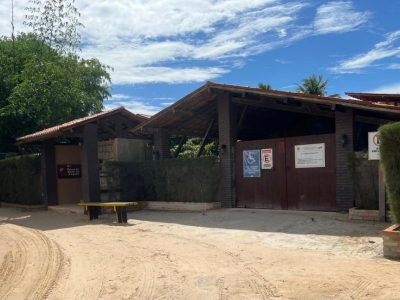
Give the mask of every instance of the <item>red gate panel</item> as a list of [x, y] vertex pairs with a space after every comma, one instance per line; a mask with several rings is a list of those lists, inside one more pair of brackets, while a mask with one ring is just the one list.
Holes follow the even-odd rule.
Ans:
[[[335, 172], [336, 166], [335, 134], [327, 134], [325, 135], [319, 135], [299, 137], [289, 138], [285, 138], [286, 154], [286, 167], [287, 189], [288, 209], [293, 210], [307, 210], [336, 211], [336, 176]], [[295, 145], [316, 144], [319, 143], [325, 143], [325, 167], [315, 168], [295, 168]]]
[[[236, 143], [236, 169], [237, 207], [278, 209], [336, 211], [336, 176], [335, 172], [336, 166], [335, 134], [328, 134], [326, 135], [321, 135], [265, 140], [240, 142]], [[273, 169], [269, 170], [261, 170], [261, 178], [243, 178], [243, 150], [264, 149], [273, 149]], [[295, 154], [294, 145], [316, 144], [317, 143], [325, 143], [325, 167], [319, 168], [307, 168], [295, 169]]]
[[[236, 143], [236, 175], [237, 197], [237, 207], [258, 208], [281, 209], [287, 209], [285, 170], [285, 154], [284, 139], [274, 139], [272, 140], [264, 140], [240, 142]], [[269, 148], [273, 149], [273, 169], [269, 170], [261, 170], [261, 177], [257, 178], [243, 178], [243, 150], [261, 149], [265, 149]]]

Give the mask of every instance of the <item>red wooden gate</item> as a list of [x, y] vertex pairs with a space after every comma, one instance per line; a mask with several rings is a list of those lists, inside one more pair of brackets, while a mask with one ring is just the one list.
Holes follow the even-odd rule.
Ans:
[[[306, 210], [336, 211], [336, 182], [335, 169], [336, 165], [335, 134], [328, 134], [326, 135], [321, 135], [253, 141], [240, 142], [236, 143], [236, 175], [237, 197], [237, 207]], [[262, 170], [260, 178], [245, 178], [243, 175], [243, 150], [263, 149], [268, 148], [273, 149], [273, 170]], [[325, 143], [325, 167], [317, 168], [295, 168], [295, 145], [316, 144], [319, 143]]]

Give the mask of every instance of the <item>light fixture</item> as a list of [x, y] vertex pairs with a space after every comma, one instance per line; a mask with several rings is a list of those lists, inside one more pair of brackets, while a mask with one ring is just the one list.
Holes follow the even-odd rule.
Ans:
[[340, 140], [342, 147], [346, 147], [345, 146], [347, 143], [347, 135], [345, 134], [343, 134]]
[[224, 154], [225, 150], [227, 147], [225, 144], [222, 144], [220, 148], [220, 154]]

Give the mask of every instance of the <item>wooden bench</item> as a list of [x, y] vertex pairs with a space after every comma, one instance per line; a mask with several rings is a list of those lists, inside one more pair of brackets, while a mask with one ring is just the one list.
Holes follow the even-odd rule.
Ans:
[[116, 218], [118, 223], [123, 223], [121, 222], [127, 223], [127, 214], [126, 207], [130, 206], [134, 206], [138, 205], [138, 202], [81, 202], [83, 203], [78, 203], [79, 206], [84, 206], [86, 211], [88, 211], [89, 216], [89, 220], [96, 219], [98, 219], [99, 211], [99, 207], [113, 207], [114, 211], [116, 214]]

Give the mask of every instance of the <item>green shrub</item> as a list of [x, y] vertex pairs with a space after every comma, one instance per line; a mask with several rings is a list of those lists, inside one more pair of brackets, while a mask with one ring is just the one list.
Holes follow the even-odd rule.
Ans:
[[19, 156], [6, 159], [0, 161], [0, 201], [4, 202], [29, 205], [42, 204], [42, 199], [40, 191], [40, 184], [39, 179], [41, 168], [41, 159], [39, 155], [28, 155], [26, 156]]
[[105, 165], [110, 200], [117, 201], [114, 197], [116, 191], [121, 190], [121, 201], [160, 201], [195, 202], [211, 202], [218, 201], [219, 183], [219, 165], [215, 157], [201, 157], [203, 158], [185, 159], [173, 159], [153, 161], [135, 162], [107, 162]]
[[387, 186], [388, 202], [395, 222], [400, 223], [400, 122], [395, 123], [390, 123], [380, 127], [378, 132], [380, 143], [380, 159], [384, 172], [385, 181]]

